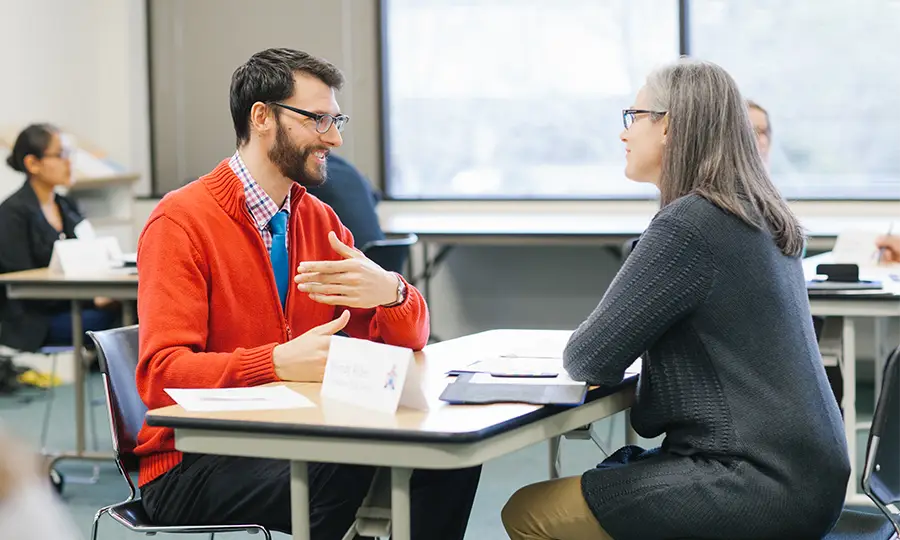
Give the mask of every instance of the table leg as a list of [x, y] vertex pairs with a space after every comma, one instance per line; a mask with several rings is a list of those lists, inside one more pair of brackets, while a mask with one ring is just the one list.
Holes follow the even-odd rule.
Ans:
[[291, 461], [291, 500], [292, 536], [293, 540], [310, 540], [311, 536], [310, 527], [309, 493], [308, 478], [308, 467], [306, 462], [300, 461]]
[[549, 479], [560, 479], [561, 473], [560, 452], [561, 440], [560, 436], [548, 438], [549, 452]]
[[412, 473], [412, 469], [395, 467], [391, 469], [391, 540], [411, 540], [410, 480]]
[[626, 445], [639, 445], [639, 436], [632, 426], [630, 417], [631, 413], [630, 408], [624, 412], [625, 432], [625, 439]]
[[841, 369], [844, 390], [842, 399], [845, 432], [851, 468], [851, 474], [847, 489], [848, 498], [857, 495], [858, 477], [856, 433], [857, 429], [856, 400], [856, 354], [855, 331], [855, 319], [851, 317], [843, 317], [842, 338], [842, 362]]
[[122, 303], [122, 322], [123, 326], [130, 326], [135, 324], [134, 315], [135, 302], [130, 300], [123, 300]]
[[886, 317], [875, 317], [875, 407], [878, 407], [878, 396], [881, 395], [881, 382], [884, 375], [884, 363], [886, 362], [889, 351], [886, 346], [889, 333], [889, 326], [890, 320]]
[[71, 305], [73, 356], [75, 375], [75, 408], [76, 452], [79, 456], [85, 452], [85, 373], [84, 358], [82, 353], [84, 336], [83, 325], [80, 303], [78, 300], [72, 300]]

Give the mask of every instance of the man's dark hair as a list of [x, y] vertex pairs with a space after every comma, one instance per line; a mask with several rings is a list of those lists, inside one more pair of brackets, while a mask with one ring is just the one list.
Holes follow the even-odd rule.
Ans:
[[314, 77], [336, 90], [340, 90], [344, 82], [343, 74], [330, 62], [301, 51], [284, 48], [272, 48], [254, 54], [247, 62], [236, 69], [232, 76], [230, 91], [230, 106], [238, 147], [247, 142], [250, 137], [249, 116], [251, 108], [255, 102], [268, 103], [282, 101], [292, 96], [294, 91], [294, 74], [298, 72]]

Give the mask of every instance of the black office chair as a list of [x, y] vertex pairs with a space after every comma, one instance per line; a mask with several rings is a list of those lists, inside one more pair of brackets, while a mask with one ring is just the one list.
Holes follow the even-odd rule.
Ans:
[[362, 253], [386, 270], [398, 273], [402, 275], [410, 275], [404, 272], [406, 264], [409, 259], [410, 248], [417, 243], [418, 239], [417, 234], [411, 233], [401, 237], [371, 241], [361, 248]]
[[880, 514], [868, 513], [844, 509], [835, 528], [824, 540], [881, 540], [896, 539], [900, 533], [900, 521], [896, 504], [900, 504], [900, 398], [900, 346], [890, 354], [885, 366], [882, 389], [877, 403], [866, 450], [866, 458], [861, 481], [863, 490], [881, 512]]
[[99, 518], [107, 512], [113, 519], [132, 531], [148, 534], [167, 533], [209, 534], [212, 540], [216, 533], [241, 532], [261, 532], [266, 540], [271, 540], [271, 534], [264, 526], [250, 524], [235, 525], [165, 526], [154, 524], [144, 510], [130, 475], [138, 470], [139, 461], [134, 452], [137, 442], [137, 435], [142, 425], [147, 409], [139, 395], [135, 381], [135, 373], [138, 360], [138, 325], [115, 329], [87, 333], [96, 345], [104, 386], [111, 430], [115, 461], [131, 492], [125, 501], [100, 509], [95, 516], [92, 527], [91, 540], [97, 540]]
[[620, 261], [623, 266], [628, 257], [631, 253], [639, 240], [639, 237], [635, 237], [627, 240], [622, 244], [621, 249], [621, 256]]

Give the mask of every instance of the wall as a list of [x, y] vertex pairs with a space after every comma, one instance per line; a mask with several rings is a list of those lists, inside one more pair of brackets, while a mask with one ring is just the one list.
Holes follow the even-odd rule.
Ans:
[[244, 0], [153, 0], [150, 4], [151, 51], [152, 55], [151, 87], [154, 131], [154, 168], [159, 193], [164, 193], [209, 171], [222, 159], [234, 152], [235, 142], [228, 101], [230, 79], [233, 71], [254, 53], [270, 47], [287, 47], [300, 49], [329, 60], [347, 75], [347, 85], [337, 96], [343, 112], [351, 116], [351, 123], [339, 152], [357, 165], [364, 174], [377, 181], [380, 169], [378, 52], [377, 43], [377, 2], [373, 0], [256, 0], [252, 4]]
[[[20, 128], [31, 122], [44, 121], [59, 125], [106, 151], [112, 160], [142, 175], [135, 192], [147, 193], [149, 189], [149, 121], [147, 75], [146, 12], [143, 0], [0, 0], [0, 50], [4, 51], [2, 83], [0, 87], [0, 134], [14, 136]], [[0, 196], [4, 197], [21, 183], [22, 178], [4, 165], [0, 169]], [[0, 155], [5, 162], [7, 151], [1, 150]]]

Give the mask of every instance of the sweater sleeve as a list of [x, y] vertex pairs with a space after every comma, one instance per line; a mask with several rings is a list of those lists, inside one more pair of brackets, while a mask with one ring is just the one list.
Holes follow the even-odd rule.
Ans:
[[661, 216], [654, 220], [639, 241], [596, 308], [571, 336], [563, 355], [565, 369], [573, 378], [600, 385], [613, 385], [621, 381], [628, 366], [651, 346], [667, 330], [702, 304], [715, 278], [715, 268], [707, 242], [694, 226], [672, 216]]
[[272, 360], [273, 343], [253, 348], [239, 348], [231, 352], [214, 353], [204, 352], [209, 330], [208, 289], [211, 285], [207, 267], [185, 230], [170, 218], [163, 215], [152, 219], [142, 234], [138, 246], [138, 266], [140, 277], [138, 286], [139, 342], [139, 361], [136, 372], [136, 382], [144, 402], [150, 409], [174, 404], [164, 388], [212, 388], [252, 386], [277, 381]]
[[[424, 348], [430, 335], [430, 325], [428, 309], [424, 298], [421, 293], [401, 276], [407, 288], [407, 296], [402, 304], [392, 307], [378, 307], [371, 309], [350, 308], [351, 316], [345, 331], [349, 336], [417, 350]], [[338, 236], [345, 244], [353, 246], [353, 237], [349, 230], [342, 225]]]

